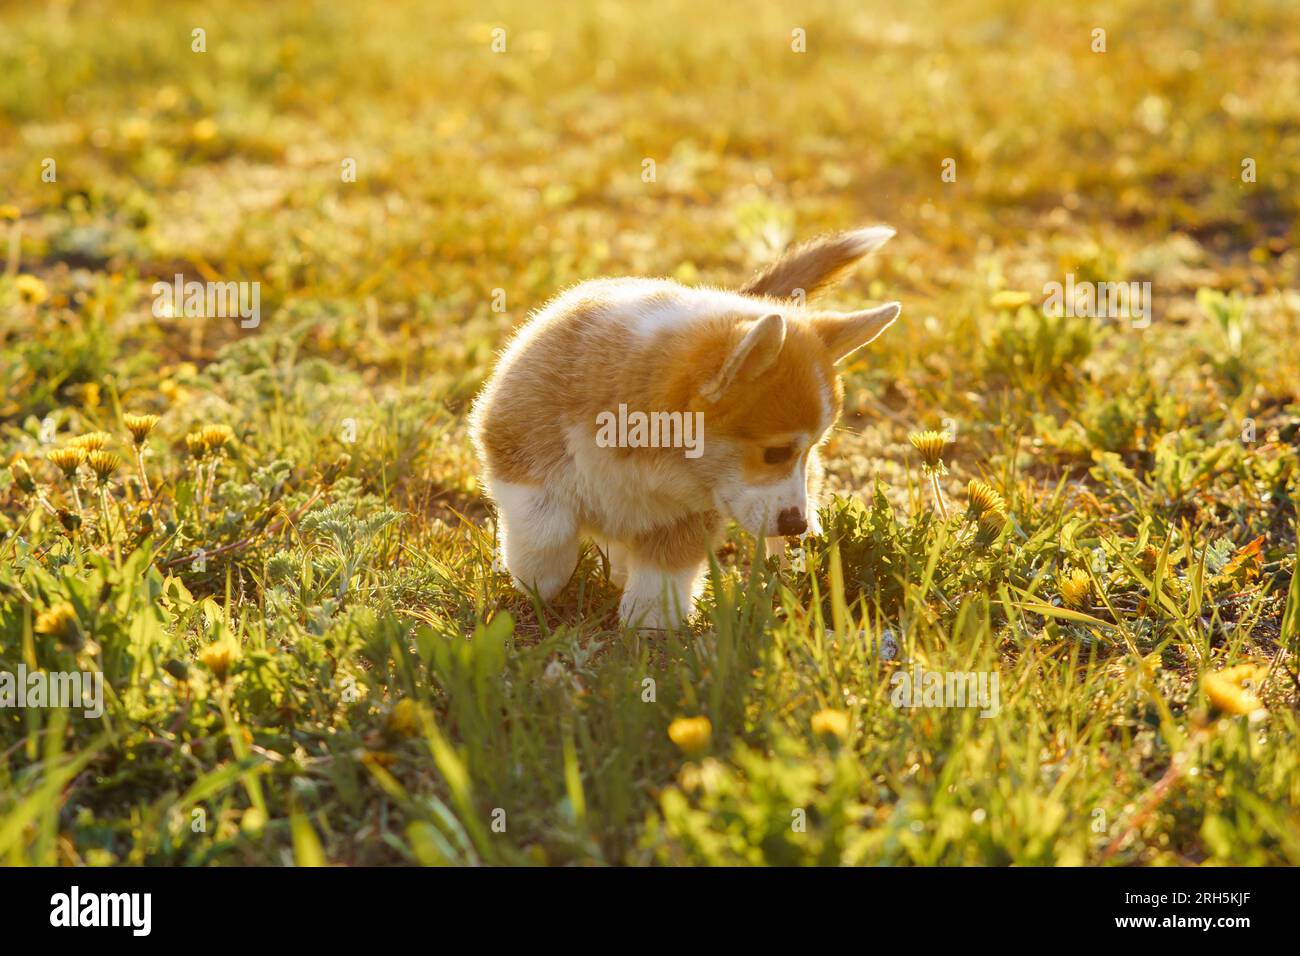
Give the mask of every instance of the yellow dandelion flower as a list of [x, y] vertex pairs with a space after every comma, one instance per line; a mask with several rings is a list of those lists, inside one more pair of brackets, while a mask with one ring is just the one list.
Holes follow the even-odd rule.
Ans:
[[218, 682], [224, 682], [232, 665], [240, 655], [239, 647], [232, 640], [224, 639], [205, 646], [199, 653], [199, 661], [209, 669]]
[[1154, 678], [1160, 673], [1163, 667], [1162, 655], [1158, 652], [1153, 652], [1141, 658], [1140, 667], [1143, 674], [1149, 678]]
[[161, 381], [158, 385], [158, 391], [167, 399], [169, 403], [176, 404], [180, 403], [188, 398], [188, 392], [179, 384], [174, 379], [168, 378]]
[[143, 445], [148, 436], [160, 419], [158, 415], [150, 414], [137, 415], [132, 413], [123, 416], [123, 422], [135, 445]]
[[165, 111], [175, 108], [180, 101], [181, 97], [181, 92], [178, 87], [171, 85], [167, 85], [160, 88], [155, 95], [155, 104], [158, 109]]
[[86, 452], [76, 444], [50, 450], [46, 456], [47, 460], [57, 467], [67, 479], [72, 480], [80, 466], [85, 460]]
[[405, 697], [394, 706], [388, 716], [386, 724], [387, 730], [396, 736], [411, 737], [417, 736], [421, 731], [421, 705], [416, 701]]
[[191, 127], [190, 133], [194, 141], [202, 143], [210, 141], [215, 138], [218, 132], [218, 127], [215, 121], [210, 118], [204, 118], [195, 122]]
[[1005, 513], [1006, 505], [1001, 495], [989, 484], [978, 479], [972, 479], [968, 485], [968, 493], [971, 509], [976, 515], [982, 515], [989, 511]]
[[234, 432], [230, 426], [224, 424], [204, 425], [199, 432], [201, 441], [210, 452], [218, 452], [222, 450], [234, 440]]
[[1017, 290], [1002, 290], [994, 294], [990, 300], [990, 304], [994, 309], [1014, 311], [1029, 303], [1032, 299], [1031, 293]]
[[117, 454], [102, 450], [94, 450], [87, 455], [86, 461], [88, 465], [95, 474], [99, 484], [105, 484], [121, 466], [121, 459]]
[[1076, 568], [1064, 575], [1060, 581], [1060, 590], [1063, 603], [1068, 607], [1078, 609], [1082, 608], [1087, 604], [1092, 592], [1092, 579], [1086, 570]]
[[79, 624], [78, 617], [75, 609], [70, 603], [62, 602], [40, 613], [37, 618], [34, 627], [36, 633], [54, 637], [58, 639], [66, 639], [76, 634]]
[[204, 440], [201, 432], [191, 432], [185, 436], [185, 441], [190, 454], [195, 458], [202, 459], [208, 456], [208, 448]]
[[948, 436], [943, 432], [931, 430], [920, 431], [909, 434], [909, 440], [920, 453], [922, 457], [924, 469], [928, 472], [937, 472], [943, 470], [943, 453], [948, 441]]
[[265, 811], [254, 806], [246, 809], [240, 817], [240, 829], [242, 833], [256, 836], [263, 830], [267, 821], [267, 817]]
[[106, 432], [96, 431], [78, 437], [72, 440], [71, 444], [87, 453], [105, 449], [112, 440], [112, 436]]
[[1005, 511], [998, 509], [986, 511], [979, 517], [977, 537], [979, 541], [985, 544], [990, 543], [1001, 534], [1007, 522]]
[[811, 727], [815, 735], [825, 737], [846, 738], [850, 728], [850, 716], [848, 711], [830, 708], [819, 711], [811, 717]]
[[37, 306], [48, 298], [48, 290], [46, 285], [42, 280], [35, 276], [25, 274], [15, 277], [15, 287], [18, 293], [20, 301]]
[[711, 744], [712, 730], [710, 719], [701, 715], [700, 717], [685, 717], [674, 719], [668, 729], [668, 737], [682, 751], [688, 755], [698, 755], [708, 750]]
[[1206, 673], [1202, 679], [1202, 687], [1213, 705], [1220, 710], [1232, 714], [1249, 714], [1261, 709], [1263, 705], [1258, 696], [1258, 690], [1262, 685], [1268, 671], [1266, 667], [1249, 664], [1242, 664], [1216, 672]]
[[10, 204], [0, 205], [0, 220], [11, 221], [15, 221], [21, 217], [21, 211], [17, 206]]

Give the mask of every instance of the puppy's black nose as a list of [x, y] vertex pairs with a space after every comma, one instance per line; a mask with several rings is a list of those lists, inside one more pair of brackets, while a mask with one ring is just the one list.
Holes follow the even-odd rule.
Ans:
[[796, 536], [805, 532], [807, 528], [807, 522], [797, 508], [787, 508], [779, 512], [777, 523], [778, 533], [783, 536]]

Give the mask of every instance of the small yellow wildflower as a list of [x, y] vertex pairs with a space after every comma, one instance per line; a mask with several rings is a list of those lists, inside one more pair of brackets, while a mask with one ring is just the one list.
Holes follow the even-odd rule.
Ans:
[[978, 479], [972, 479], [968, 485], [968, 495], [972, 509], [978, 516], [990, 511], [1005, 513], [1006, 507], [1004, 499], [991, 485]]
[[85, 434], [72, 440], [71, 444], [87, 453], [104, 449], [112, 441], [112, 436], [105, 432], [98, 431]]
[[78, 617], [75, 609], [70, 603], [64, 602], [52, 607], [38, 615], [34, 627], [35, 633], [55, 637], [59, 639], [65, 639], [76, 634], [78, 626]]
[[202, 143], [210, 141], [217, 135], [218, 127], [215, 121], [210, 118], [204, 118], [195, 122], [192, 126], [190, 132], [194, 141]]
[[38, 305], [48, 299], [48, 290], [44, 282], [35, 276], [25, 274], [17, 276], [15, 284], [20, 300], [27, 304]]
[[1160, 673], [1163, 667], [1163, 661], [1160, 652], [1153, 652], [1142, 657], [1139, 665], [1142, 672], [1147, 678], [1154, 678]]
[[920, 431], [909, 434], [909, 440], [920, 453], [922, 457], [924, 470], [928, 473], [937, 472], [941, 473], [944, 469], [943, 460], [943, 453], [948, 441], [947, 433], [931, 430]]
[[239, 648], [234, 642], [224, 639], [205, 646], [199, 653], [199, 661], [210, 670], [218, 682], [224, 683], [232, 663], [239, 657]]
[[85, 460], [86, 454], [81, 447], [74, 445], [50, 450], [46, 455], [47, 459], [60, 470], [67, 479], [73, 479], [77, 470]]
[[1060, 590], [1063, 603], [1068, 607], [1076, 609], [1082, 608], [1087, 604], [1092, 591], [1092, 579], [1086, 570], [1075, 568], [1062, 577], [1060, 581]]
[[386, 725], [389, 732], [397, 736], [410, 737], [417, 736], [421, 730], [421, 708], [419, 702], [405, 697], [394, 706], [388, 716]]
[[128, 414], [123, 417], [123, 422], [126, 428], [131, 435], [133, 443], [138, 446], [143, 445], [152, 430], [160, 420], [158, 415], [150, 414], [139, 415], [133, 414]]
[[1249, 664], [1242, 664], [1216, 672], [1206, 673], [1202, 679], [1202, 687], [1213, 705], [1220, 710], [1232, 714], [1249, 714], [1264, 708], [1257, 693], [1268, 672], [1266, 667]]
[[102, 450], [96, 450], [89, 453], [86, 460], [88, 465], [95, 474], [99, 484], [105, 484], [121, 466], [121, 459], [117, 454]]
[[167, 399], [169, 403], [176, 404], [183, 402], [187, 397], [187, 391], [173, 379], [167, 378], [159, 382], [158, 387], [158, 391]]
[[689, 755], [698, 755], [708, 750], [711, 744], [712, 729], [710, 720], [706, 717], [684, 717], [675, 719], [668, 728], [668, 737], [680, 750]]
[[1006, 513], [999, 509], [986, 511], [979, 518], [977, 537], [978, 542], [984, 545], [988, 545], [1002, 533], [1007, 521]]
[[990, 305], [995, 309], [1014, 311], [1029, 303], [1032, 299], [1031, 293], [1017, 290], [1002, 290], [994, 294], [990, 300]]
[[202, 442], [209, 452], [218, 452], [222, 450], [234, 440], [234, 432], [230, 426], [223, 424], [214, 424], [201, 427], [199, 434]]
[[847, 737], [850, 727], [850, 716], [847, 711], [827, 708], [815, 713], [811, 719], [811, 728], [816, 736], [827, 737], [834, 737], [842, 740]]
[[211, 424], [201, 426], [198, 430], [188, 434], [185, 440], [190, 453], [195, 457], [201, 459], [220, 452], [234, 440], [234, 433], [230, 426], [223, 424]]

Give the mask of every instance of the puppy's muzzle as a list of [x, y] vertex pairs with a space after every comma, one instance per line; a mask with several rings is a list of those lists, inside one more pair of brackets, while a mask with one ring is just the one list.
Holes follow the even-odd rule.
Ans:
[[807, 529], [807, 521], [797, 508], [786, 508], [779, 512], [777, 518], [777, 526], [778, 534], [784, 536], [796, 536], [804, 533]]

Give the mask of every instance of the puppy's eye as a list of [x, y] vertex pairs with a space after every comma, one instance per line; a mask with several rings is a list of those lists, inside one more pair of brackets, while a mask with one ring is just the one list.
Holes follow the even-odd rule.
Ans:
[[764, 462], [768, 464], [780, 464], [788, 461], [792, 458], [794, 451], [793, 445], [784, 445], [786, 446], [770, 447], [764, 449]]

